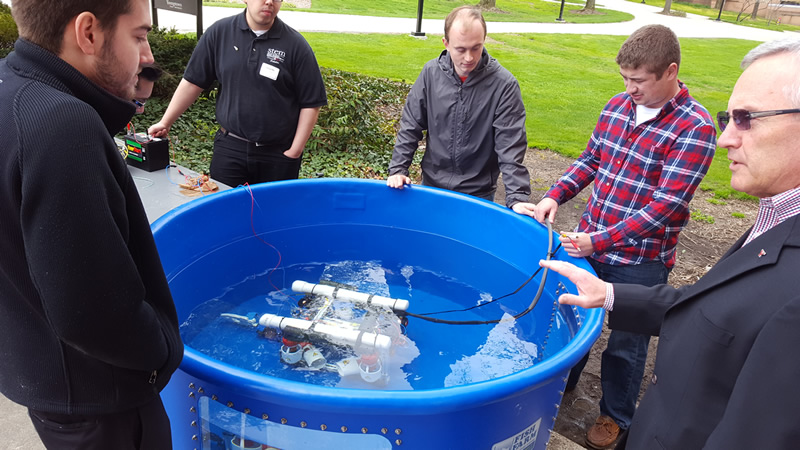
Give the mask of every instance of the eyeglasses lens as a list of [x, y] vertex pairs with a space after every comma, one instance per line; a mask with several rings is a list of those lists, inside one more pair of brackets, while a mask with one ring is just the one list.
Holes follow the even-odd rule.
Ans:
[[738, 129], [743, 130], [750, 130], [750, 113], [745, 110], [733, 110], [731, 115], [735, 124]]
[[736, 127], [740, 130], [745, 131], [750, 129], [750, 115], [749, 111], [737, 109], [732, 111], [730, 114], [726, 111], [719, 112], [717, 115], [717, 120], [721, 131], [724, 131], [731, 119], [732, 119]]
[[717, 113], [717, 120], [720, 130], [720, 131], [724, 131], [728, 124], [729, 120], [729, 116], [727, 112], [728, 111], [721, 111]]

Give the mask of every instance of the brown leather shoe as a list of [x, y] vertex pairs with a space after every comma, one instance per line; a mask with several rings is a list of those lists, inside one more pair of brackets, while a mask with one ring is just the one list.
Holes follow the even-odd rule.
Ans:
[[608, 416], [601, 415], [596, 420], [595, 424], [588, 430], [586, 438], [587, 445], [595, 449], [604, 449], [615, 443], [620, 434], [620, 427]]

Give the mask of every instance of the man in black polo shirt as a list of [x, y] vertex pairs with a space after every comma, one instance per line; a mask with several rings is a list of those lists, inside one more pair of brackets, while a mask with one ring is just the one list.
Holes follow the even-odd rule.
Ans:
[[216, 107], [216, 116], [220, 129], [215, 138], [210, 177], [231, 186], [297, 178], [305, 145], [317, 120], [320, 108], [327, 103], [325, 88], [314, 54], [303, 36], [277, 18], [282, 0], [246, 0], [245, 13], [217, 21], [204, 33], [192, 55], [183, 77], [162, 119], [148, 130], [153, 137], [165, 137], [174, 122], [216, 80], [220, 84]]

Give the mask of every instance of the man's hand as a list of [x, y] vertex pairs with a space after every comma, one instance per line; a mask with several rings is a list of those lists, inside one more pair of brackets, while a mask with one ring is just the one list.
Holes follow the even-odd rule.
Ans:
[[586, 233], [574, 232], [564, 232], [563, 230], [560, 234], [559, 240], [568, 255], [575, 258], [588, 257], [594, 253], [593, 246], [590, 235]]
[[412, 180], [407, 176], [399, 174], [389, 176], [387, 180], [387, 186], [394, 188], [403, 189], [404, 186], [412, 184]]
[[558, 209], [558, 203], [554, 200], [550, 198], [546, 197], [541, 200], [536, 206], [534, 212], [534, 217], [538, 222], [544, 223], [545, 219], [549, 220], [551, 223], [555, 223], [555, 216]]
[[552, 260], [548, 261], [542, 259], [539, 266], [548, 268], [566, 277], [577, 286], [578, 295], [570, 294], [562, 294], [558, 300], [560, 304], [576, 305], [585, 308], [598, 308], [603, 306], [606, 294], [606, 283], [587, 271], [567, 262]]
[[519, 202], [512, 205], [511, 209], [515, 212], [519, 214], [524, 215], [531, 217], [535, 217], [534, 214], [536, 205], [532, 203], [524, 202]]
[[287, 158], [296, 159], [300, 158], [302, 156], [303, 150], [302, 148], [298, 151], [292, 148], [289, 148], [289, 149], [283, 152], [283, 155], [287, 157]]
[[148, 134], [153, 137], [163, 138], [167, 137], [170, 127], [166, 125], [161, 122], [158, 122], [150, 127], [148, 130]]

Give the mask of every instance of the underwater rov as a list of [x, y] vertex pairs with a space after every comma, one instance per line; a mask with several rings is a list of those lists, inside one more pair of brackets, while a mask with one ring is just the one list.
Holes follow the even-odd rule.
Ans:
[[[368, 383], [387, 382], [388, 378], [385, 361], [392, 351], [392, 347], [402, 340], [407, 318], [399, 316], [410, 306], [408, 300], [396, 299], [364, 293], [329, 284], [314, 284], [298, 280], [292, 283], [292, 291], [308, 294], [298, 302], [298, 308], [292, 312], [297, 317], [288, 317], [267, 313], [256, 319], [256, 313], [250, 313], [246, 316], [226, 313], [220, 315], [249, 327], [263, 327], [260, 333], [266, 337], [281, 337], [282, 345], [279, 352], [281, 361], [290, 366], [335, 372], [342, 377], [358, 375]], [[328, 363], [320, 348], [334, 346], [347, 349], [352, 355], [333, 363]], [[335, 301], [347, 311], [349, 317], [345, 319], [336, 315]]]

